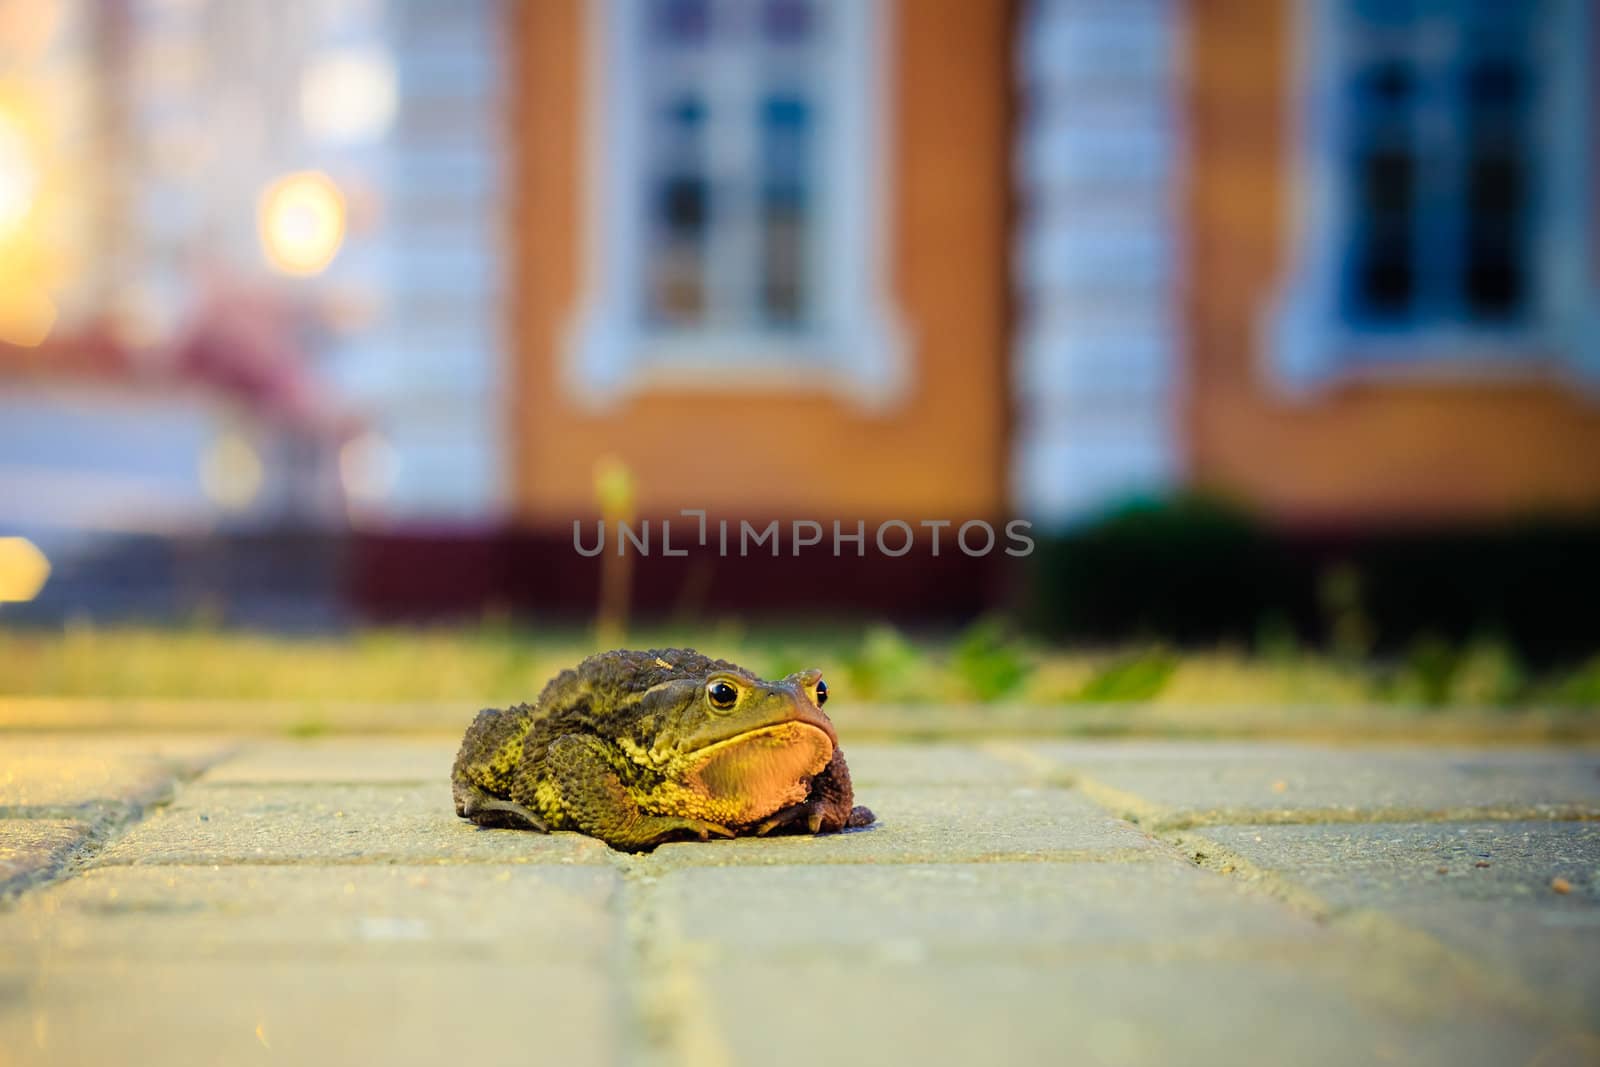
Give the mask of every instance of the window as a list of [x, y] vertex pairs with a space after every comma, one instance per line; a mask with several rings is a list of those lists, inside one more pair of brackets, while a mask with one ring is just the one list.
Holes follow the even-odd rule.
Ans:
[[1302, 65], [1310, 82], [1306, 95], [1301, 263], [1275, 327], [1278, 364], [1292, 384], [1303, 385], [1355, 366], [1503, 367], [1554, 362], [1597, 375], [1593, 288], [1585, 238], [1590, 214], [1587, 58], [1588, 17], [1583, 0], [1339, 0], [1305, 5]]
[[591, 122], [590, 292], [570, 353], [570, 382], [581, 395], [596, 401], [652, 380], [692, 381], [696, 375], [725, 382], [783, 376], [837, 386], [870, 402], [890, 398], [900, 382], [899, 347], [882, 299], [883, 212], [876, 199], [883, 168], [881, 14], [876, 0], [611, 0], [593, 5], [597, 110]]
[[822, 33], [814, 3], [801, 0], [716, 6], [709, 0], [657, 0], [645, 27], [640, 124], [648, 131], [643, 192], [647, 240], [642, 287], [647, 320], [656, 327], [804, 328], [813, 310], [812, 218], [819, 180], [815, 130], [817, 90], [825, 75]]

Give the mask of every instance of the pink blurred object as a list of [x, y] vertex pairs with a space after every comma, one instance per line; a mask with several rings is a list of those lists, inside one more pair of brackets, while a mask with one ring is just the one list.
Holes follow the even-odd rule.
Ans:
[[324, 326], [315, 304], [261, 283], [240, 283], [226, 278], [208, 283], [194, 309], [170, 345], [170, 368], [178, 377], [207, 384], [241, 401], [260, 416], [296, 429], [335, 439], [344, 439], [360, 432], [360, 421], [311, 370], [312, 357], [304, 338]]

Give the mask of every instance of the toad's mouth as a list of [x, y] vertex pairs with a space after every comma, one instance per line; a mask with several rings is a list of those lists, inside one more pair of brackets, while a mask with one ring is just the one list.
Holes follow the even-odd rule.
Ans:
[[695, 751], [689, 777], [711, 797], [734, 803], [738, 811], [732, 818], [757, 818], [804, 799], [809, 790], [810, 779], [826, 767], [833, 755], [833, 741], [823, 730], [808, 723], [793, 720], [754, 729]]

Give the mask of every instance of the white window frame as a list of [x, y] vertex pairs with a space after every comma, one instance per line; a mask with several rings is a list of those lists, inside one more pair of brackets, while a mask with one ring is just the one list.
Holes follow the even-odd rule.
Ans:
[[586, 408], [606, 408], [631, 393], [662, 387], [703, 389], [806, 388], [835, 391], [866, 411], [887, 409], [904, 396], [908, 384], [907, 343], [887, 293], [888, 211], [883, 189], [888, 179], [889, 17], [886, 0], [832, 0], [829, 15], [837, 20], [825, 95], [830, 131], [823, 139], [814, 253], [814, 325], [803, 330], [657, 329], [640, 320], [635, 293], [646, 236], [636, 205], [643, 172], [639, 66], [633, 55], [642, 40], [645, 5], [635, 0], [595, 0], [587, 5], [589, 51], [584, 292], [566, 344], [564, 378], [568, 392]]
[[1289, 171], [1294, 212], [1287, 284], [1264, 311], [1260, 344], [1270, 377], [1289, 395], [1309, 396], [1338, 383], [1355, 380], [1478, 382], [1554, 377], [1580, 385], [1600, 400], [1600, 287], [1590, 249], [1595, 215], [1590, 189], [1595, 134], [1587, 69], [1595, 17], [1584, 0], [1548, 0], [1552, 9], [1537, 31], [1553, 35], [1557, 61], [1543, 72], [1549, 80], [1549, 105], [1537, 116], [1545, 125], [1539, 142], [1549, 145], [1561, 138], [1580, 139], [1560, 153], [1555, 165], [1543, 167], [1535, 195], [1540, 201], [1534, 245], [1538, 283], [1525, 327], [1475, 329], [1464, 323], [1427, 325], [1405, 330], [1370, 330], [1344, 320], [1339, 305], [1341, 259], [1348, 209], [1345, 200], [1341, 96], [1346, 66], [1340, 22], [1342, 0], [1300, 0], [1296, 7], [1293, 101], [1289, 142], [1296, 156]]

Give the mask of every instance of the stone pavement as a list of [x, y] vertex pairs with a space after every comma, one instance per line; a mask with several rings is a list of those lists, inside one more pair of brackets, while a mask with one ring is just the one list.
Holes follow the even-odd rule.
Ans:
[[580, 836], [478, 830], [452, 816], [447, 779], [454, 739], [334, 738], [310, 741], [0, 735], [0, 1064], [245, 1063], [853, 1064], [858, 1063], [1304, 1063], [1594, 1064], [1600, 1058], [1600, 751], [1340, 748], [1265, 743], [1041, 742], [847, 746], [860, 800], [878, 811], [879, 826], [837, 837], [670, 844], [647, 856], [624, 856]]

